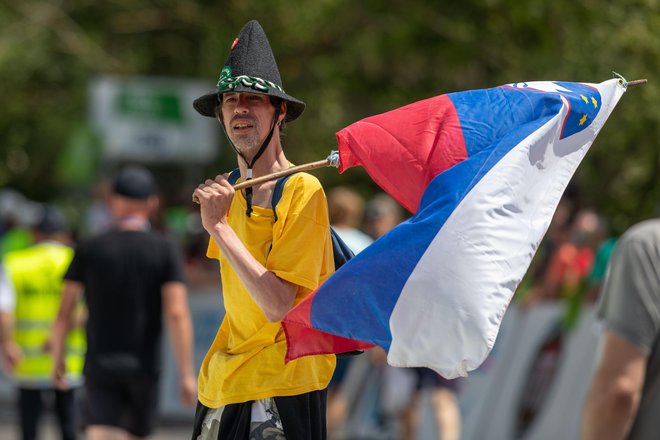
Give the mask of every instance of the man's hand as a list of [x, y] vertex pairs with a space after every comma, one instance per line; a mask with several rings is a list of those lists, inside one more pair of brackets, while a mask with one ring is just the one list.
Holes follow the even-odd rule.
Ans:
[[70, 385], [66, 382], [65, 351], [65, 340], [71, 326], [74, 311], [77, 299], [84, 289], [81, 283], [68, 280], [65, 280], [62, 292], [59, 309], [50, 336], [50, 347], [53, 364], [52, 378], [54, 384], [57, 389], [64, 390], [68, 389]]
[[69, 385], [66, 379], [66, 370], [65, 363], [63, 359], [54, 359], [54, 369], [52, 375], [53, 384], [55, 385], [56, 389], [63, 391], [69, 389]]
[[52, 351], [52, 336], [49, 336], [44, 342], [42, 345], [41, 350], [42, 348], [43, 353], [51, 353]]
[[199, 201], [200, 205], [200, 212], [203, 226], [210, 233], [217, 224], [226, 222], [226, 216], [234, 195], [234, 191], [233, 187], [227, 180], [228, 174], [217, 175], [214, 180], [208, 179], [197, 187], [193, 193]]
[[3, 365], [3, 370], [8, 373], [12, 373], [17, 365], [20, 361], [23, 356], [21, 348], [13, 341], [6, 341], [2, 343], [1, 348], [4, 360]]
[[198, 383], [195, 377], [191, 375], [187, 375], [189, 376], [182, 377], [180, 381], [180, 396], [182, 405], [186, 407], [190, 407], [196, 404], [197, 400], [197, 387]]

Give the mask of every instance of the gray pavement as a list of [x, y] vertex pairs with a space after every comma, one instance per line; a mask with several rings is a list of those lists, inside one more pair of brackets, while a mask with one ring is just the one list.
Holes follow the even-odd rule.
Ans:
[[[176, 419], [177, 420], [160, 420], [154, 434], [148, 438], [152, 440], [188, 440], [191, 436], [192, 421]], [[15, 421], [16, 416], [13, 408], [10, 402], [0, 402], [0, 440], [20, 440], [19, 431]], [[39, 440], [60, 440], [55, 420], [51, 414], [45, 413], [42, 425]], [[80, 440], [84, 440], [84, 435], [80, 435]]]
[[[155, 433], [149, 438], [152, 440], [189, 440], [191, 435], [191, 430], [190, 426], [184, 425], [163, 425], [158, 427]], [[2, 423], [0, 426], [0, 440], [20, 440], [18, 429], [14, 424], [8, 423]], [[40, 440], [60, 440], [55, 424], [49, 420], [45, 424], [40, 436]], [[84, 435], [80, 435], [80, 440], [84, 440]]]
[[[154, 435], [149, 438], [152, 440], [173, 440], [190, 439], [191, 431], [188, 426], [163, 426], [158, 428]], [[17, 428], [13, 425], [9, 424], [2, 424], [0, 427], [0, 440], [20, 440]], [[52, 423], [48, 422], [45, 425], [40, 437], [40, 440], [60, 440], [57, 429]], [[84, 439], [84, 435], [81, 435], [80, 440]]]

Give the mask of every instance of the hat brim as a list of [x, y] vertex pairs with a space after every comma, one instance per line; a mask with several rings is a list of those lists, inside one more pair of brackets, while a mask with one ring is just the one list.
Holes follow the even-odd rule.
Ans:
[[[237, 86], [230, 92], [241, 93], [257, 93], [284, 99], [287, 103], [287, 113], [285, 119], [288, 122], [295, 120], [302, 114], [305, 108], [305, 103], [291, 96], [276, 89], [272, 89], [267, 93], [260, 92], [248, 87], [241, 86]], [[197, 98], [193, 102], [193, 108], [199, 113], [204, 116], [215, 118], [215, 111], [220, 102], [218, 97], [223, 93], [219, 92], [213, 92]]]

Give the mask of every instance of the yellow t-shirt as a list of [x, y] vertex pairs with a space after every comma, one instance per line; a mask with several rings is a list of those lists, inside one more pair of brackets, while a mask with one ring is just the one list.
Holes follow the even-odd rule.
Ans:
[[[206, 256], [219, 260], [225, 309], [226, 313], [215, 339], [202, 364], [199, 375], [199, 401], [210, 408], [276, 396], [290, 396], [327, 388], [335, 366], [335, 355], [319, 355], [303, 357], [285, 364], [286, 342], [281, 323], [270, 323], [246, 290], [239, 278], [220, 251], [216, 243], [211, 238]], [[235, 193], [228, 215], [228, 222], [253, 256], [269, 270], [281, 278], [299, 286], [295, 301], [296, 305], [331, 275], [334, 268], [326, 200], [321, 185], [315, 177], [305, 173], [297, 173], [288, 179], [277, 207], [278, 219], [275, 223], [272, 209], [253, 206], [251, 217], [246, 216], [246, 200], [240, 192]]]

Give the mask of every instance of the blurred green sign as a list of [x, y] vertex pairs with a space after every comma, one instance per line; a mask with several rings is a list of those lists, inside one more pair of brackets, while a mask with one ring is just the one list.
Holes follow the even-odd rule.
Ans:
[[90, 117], [93, 126], [100, 136], [104, 160], [131, 160], [145, 162], [171, 162], [194, 163], [212, 160], [218, 152], [218, 125], [215, 120], [198, 115], [192, 107], [193, 100], [213, 89], [213, 84], [193, 80], [153, 77], [127, 77], [106, 75], [95, 78], [90, 85]]
[[120, 90], [117, 97], [116, 103], [118, 112], [130, 117], [159, 119], [163, 121], [168, 121], [176, 123], [180, 123], [184, 121], [181, 108], [182, 103], [179, 96], [171, 91], [165, 90], [148, 90], [145, 94], [145, 89], [133, 90], [127, 87]]

